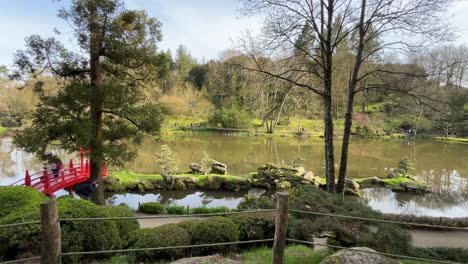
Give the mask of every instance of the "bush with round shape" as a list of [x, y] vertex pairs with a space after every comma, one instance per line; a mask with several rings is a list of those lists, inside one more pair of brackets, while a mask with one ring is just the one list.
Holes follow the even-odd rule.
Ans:
[[275, 206], [271, 198], [265, 196], [261, 196], [257, 197], [253, 195], [245, 195], [242, 201], [238, 204], [237, 209], [242, 210], [248, 210], [267, 209], [271, 209], [275, 208]]
[[[222, 217], [212, 217], [202, 223], [196, 225], [193, 231], [192, 235], [192, 239], [195, 244], [208, 244], [230, 242], [239, 241], [239, 227], [231, 219]], [[202, 254], [208, 254], [217, 252], [222, 253], [226, 253], [235, 250], [236, 246], [234, 245], [229, 245], [227, 246], [213, 246], [204, 248], [200, 248], [199, 253]]]
[[196, 207], [191, 209], [191, 213], [194, 214], [205, 214], [222, 213], [229, 212], [230, 210], [230, 209], [224, 206], [214, 207], [209, 207], [203, 206], [201, 207]]
[[199, 220], [184, 220], [186, 221], [179, 222], [178, 225], [183, 228], [188, 232], [191, 237], [192, 235], [194, 230], [197, 225], [204, 222], [205, 221]]
[[148, 203], [144, 203], [140, 204], [139, 209], [140, 212], [151, 214], [160, 214], [163, 212], [164, 208], [162, 204], [155, 202], [146, 202]]
[[[116, 220], [115, 223], [118, 229], [120, 238], [122, 243], [123, 247], [127, 246], [129, 237], [131, 233], [139, 229], [140, 227], [138, 220], [134, 219], [130, 219], [126, 220]], [[110, 217], [135, 217], [135, 213], [129, 208], [125, 206], [120, 205], [118, 206], [107, 206], [103, 208], [106, 214]]]
[[[121, 241], [119, 233], [119, 228], [115, 221], [109, 220], [101, 220], [97, 221], [69, 221], [61, 222], [62, 240], [62, 252], [90, 251], [121, 249]], [[59, 218], [91, 218], [108, 217], [109, 215], [106, 209], [91, 202], [85, 200], [75, 199], [71, 197], [62, 197], [57, 200], [58, 204]], [[105, 255], [83, 255], [63, 258], [63, 263], [72, 262], [79, 262], [81, 258], [90, 259], [106, 257]]]
[[27, 187], [11, 186], [0, 186], [0, 218], [6, 216], [11, 213], [21, 210], [22, 207], [30, 205], [37, 205], [49, 199], [45, 195], [36, 190], [32, 188]]
[[233, 220], [237, 224], [239, 228], [239, 237], [240, 241], [254, 240], [263, 239], [267, 239], [274, 238], [275, 226], [275, 218], [274, 213], [258, 213], [254, 214], [242, 214], [230, 216], [229, 219]]
[[176, 215], [182, 215], [187, 213], [187, 209], [183, 206], [175, 205], [169, 205], [171, 206], [167, 206], [166, 209], [167, 214]]
[[[183, 228], [175, 224], [168, 224], [153, 228], [147, 228], [141, 229], [133, 233], [130, 240], [131, 242], [131, 248], [155, 248], [159, 247], [182, 246], [190, 245], [191, 241], [189, 233]], [[162, 250], [140, 251], [136, 252], [136, 256], [138, 260], [147, 261], [154, 261], [164, 259], [175, 259], [183, 257], [186, 255], [187, 250], [183, 249], [172, 249], [168, 250]]]

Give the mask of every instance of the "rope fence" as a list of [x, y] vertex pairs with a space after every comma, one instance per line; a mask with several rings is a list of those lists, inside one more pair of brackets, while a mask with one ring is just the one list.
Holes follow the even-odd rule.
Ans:
[[[23, 263], [40, 259], [40, 263], [54, 264], [59, 263], [62, 256], [127, 253], [145, 251], [184, 249], [230, 245], [247, 244], [270, 242], [274, 242], [273, 247], [273, 264], [283, 264], [285, 247], [287, 242], [322, 246], [335, 249], [342, 249], [380, 255], [393, 258], [432, 262], [437, 263], [459, 264], [455, 262], [435, 260], [416, 257], [378, 252], [374, 252], [308, 241], [299, 240], [287, 237], [288, 221], [289, 213], [295, 213], [331, 217], [354, 220], [375, 222], [396, 224], [410, 226], [436, 228], [461, 231], [468, 231], [467, 227], [458, 227], [416, 223], [360, 217], [307, 211], [294, 209], [289, 209], [289, 194], [284, 192], [279, 192], [277, 195], [277, 209], [269, 209], [238, 211], [218, 213], [202, 214], [166, 215], [122, 217], [80, 218], [59, 218], [55, 200], [51, 200], [41, 204], [41, 221], [35, 221], [0, 225], [0, 228], [39, 224], [42, 226], [41, 256], [38, 257], [0, 262], [0, 264]], [[231, 215], [262, 213], [274, 213], [276, 214], [275, 227], [275, 237], [268, 239], [226, 242], [220, 243], [194, 245], [174, 246], [151, 248], [123, 249], [79, 252], [61, 252], [61, 241], [60, 222], [87, 221], [103, 221], [107, 220], [114, 221], [145, 219], [185, 218], [190, 217], [207, 217]]]

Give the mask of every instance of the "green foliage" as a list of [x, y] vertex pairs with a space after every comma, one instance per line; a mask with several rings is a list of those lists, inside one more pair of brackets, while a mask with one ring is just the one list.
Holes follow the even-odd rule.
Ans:
[[201, 220], [184, 220], [186, 221], [179, 222], [178, 225], [183, 228], [192, 236], [193, 232], [195, 228], [198, 224], [203, 223], [203, 221]]
[[22, 210], [23, 207], [28, 206], [34, 205], [38, 207], [40, 203], [45, 201], [48, 199], [46, 196], [32, 188], [25, 187], [9, 186], [0, 186], [0, 205], [1, 203], [0, 212], [0, 218], [8, 215], [15, 212]]
[[[332, 233], [328, 240], [329, 243], [348, 247], [351, 246], [367, 246], [381, 252], [405, 254], [411, 245], [411, 237], [409, 233], [400, 227], [382, 223], [369, 223], [364, 221], [317, 216], [295, 213], [291, 219], [290, 230], [291, 236], [300, 239], [311, 240], [313, 234], [321, 233], [326, 231]], [[291, 207], [295, 209], [325, 213], [369, 218], [382, 219], [381, 213], [374, 211], [368, 206], [358, 201], [347, 199], [343, 199], [340, 195], [328, 193], [310, 185], [304, 187], [300, 194], [295, 199]]]
[[226, 109], [222, 108], [224, 109], [217, 110], [209, 117], [208, 122], [212, 127], [230, 128], [235, 129], [248, 128], [250, 124], [250, 118], [249, 114], [244, 111], [234, 108]]
[[146, 202], [148, 203], [144, 203], [140, 204], [139, 208], [137, 209], [141, 212], [151, 214], [159, 214], [163, 212], [164, 208], [162, 204], [161, 203], [153, 202]]
[[274, 207], [273, 201], [268, 197], [264, 196], [245, 195], [242, 201], [238, 204], [237, 209], [242, 210], [247, 210], [266, 209], [273, 209]]
[[[193, 231], [192, 235], [192, 239], [195, 244], [209, 244], [214, 243], [233, 242], [239, 240], [239, 227], [230, 219], [222, 217], [212, 217], [200, 224], [196, 225]], [[220, 252], [225, 253], [232, 250], [236, 248], [235, 246], [214, 246], [200, 249], [201, 254], [216, 252]]]
[[[123, 247], [127, 246], [128, 240], [130, 233], [134, 232], [134, 231], [139, 229], [140, 227], [138, 220], [134, 219], [127, 220], [123, 220], [115, 221], [116, 226], [117, 226], [122, 243]], [[120, 206], [109, 206], [103, 207], [105, 213], [111, 217], [135, 217], [135, 213], [131, 209], [126, 206], [118, 205]]]
[[[109, 163], [120, 164], [133, 158], [135, 154], [135, 148], [131, 148], [129, 143], [140, 143], [143, 133], [158, 134], [164, 110], [157, 104], [145, 98], [144, 85], [148, 85], [158, 77], [160, 57], [158, 56], [156, 44], [161, 40], [160, 22], [154, 18], [148, 17], [147, 12], [126, 9], [121, 1], [117, 0], [94, 1], [90, 0], [73, 0], [67, 9], [61, 9], [58, 16], [70, 22], [72, 36], [76, 36], [74, 43], [84, 54], [69, 50], [54, 37], [43, 38], [37, 35], [26, 37], [26, 49], [17, 51], [14, 56], [14, 65], [12, 77], [20, 80], [33, 79], [41, 73], [46, 72], [54, 77], [65, 79], [52, 94], [44, 90], [41, 82], [37, 82], [36, 90], [40, 96], [40, 102], [33, 113], [31, 125], [20, 131], [15, 138], [15, 144], [43, 158], [52, 144], [60, 143], [61, 147], [69, 151], [75, 151], [80, 147], [93, 148], [91, 159], [99, 165], [105, 158]], [[90, 68], [96, 70], [92, 75]], [[102, 136], [95, 131], [102, 131]]]
[[275, 213], [257, 213], [255, 214], [242, 214], [230, 216], [228, 217], [232, 220], [239, 226], [239, 239], [242, 241], [262, 239], [269, 239], [274, 238], [275, 228]]
[[413, 170], [415, 170], [414, 165], [406, 156], [399, 161], [397, 171], [398, 173], [404, 176], [408, 175], [409, 172]]
[[158, 164], [160, 169], [162, 170], [162, 173], [167, 173], [169, 174], [176, 173], [179, 167], [180, 161], [177, 154], [171, 151], [168, 145], [165, 144], [160, 146], [160, 151], [156, 153], [156, 164]]
[[178, 215], [182, 215], [187, 213], [187, 210], [185, 206], [174, 205], [170, 205], [165, 208], [167, 214]]
[[[62, 242], [62, 248], [63, 252], [87, 251], [95, 251], [105, 249], [120, 249], [122, 244], [122, 239], [126, 239], [129, 231], [139, 226], [132, 224], [116, 224], [116, 221], [106, 220], [104, 221], [73, 221], [61, 222]], [[4, 228], [0, 229], [0, 255], [7, 259], [11, 259], [20, 256], [28, 256], [40, 254], [40, 234], [41, 230], [40, 225], [34, 224], [20, 227], [8, 228]], [[105, 209], [88, 201], [66, 197], [62, 197], [57, 200], [58, 211], [60, 218], [91, 218], [106, 217], [118, 215], [130, 215], [126, 209]], [[0, 224], [7, 224], [40, 220], [40, 213], [38, 205], [31, 205], [0, 219]], [[81, 261], [103, 257], [98, 255], [82, 255], [84, 256], [64, 257], [63, 261], [68, 263]]]
[[230, 211], [230, 209], [224, 206], [215, 207], [211, 207], [201, 206], [203, 207], [199, 207], [191, 208], [191, 214], [205, 214], [220, 213], [224, 213]]
[[208, 153], [204, 150], [203, 153], [203, 157], [201, 161], [201, 171], [205, 173], [203, 174], [209, 174], [211, 171], [212, 166], [216, 161], [210, 157]]
[[[132, 234], [131, 243], [131, 248], [151, 248], [175, 246], [181, 246], [190, 245], [191, 241], [189, 233], [183, 228], [175, 224], [167, 224], [160, 227], [140, 229]], [[186, 256], [186, 250], [182, 249], [172, 249], [170, 250], [162, 250], [140, 251], [136, 253], [137, 260], [148, 261], [158, 261], [162, 259], [166, 259], [171, 260]]]
[[468, 263], [468, 249], [458, 248], [424, 248], [414, 247], [409, 251], [408, 255], [414, 257], [422, 258], [431, 259], [442, 261], [448, 261], [458, 263]]
[[[307, 246], [301, 245], [293, 245], [286, 247], [285, 253], [284, 264], [318, 264], [331, 252], [325, 251], [315, 251]], [[265, 264], [272, 263], [272, 249], [264, 247], [265, 248], [260, 248], [249, 251], [242, 254], [242, 263], [247, 264]]]

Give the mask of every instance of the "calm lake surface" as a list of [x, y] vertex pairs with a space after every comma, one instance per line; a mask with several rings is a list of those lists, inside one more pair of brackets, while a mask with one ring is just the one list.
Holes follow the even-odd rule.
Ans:
[[[374, 176], [385, 177], [389, 172], [389, 168], [394, 168], [402, 157], [408, 157], [415, 165], [415, 174], [432, 186], [433, 194], [424, 195], [396, 194], [387, 189], [364, 189], [364, 197], [372, 207], [386, 213], [397, 213], [455, 217], [468, 216], [468, 144], [452, 143], [429, 140], [395, 140], [353, 139], [351, 143], [348, 175], [353, 178]], [[323, 142], [319, 139], [294, 138], [242, 137], [237, 136], [215, 135], [204, 136], [197, 135], [191, 136], [163, 137], [162, 142], [147, 138], [139, 149], [138, 158], [124, 167], [115, 169], [127, 169], [142, 173], [158, 173], [158, 168], [154, 163], [154, 155], [161, 144], [167, 144], [179, 157], [181, 161], [180, 172], [187, 172], [189, 162], [198, 162], [202, 159], [204, 151], [211, 157], [227, 164], [229, 174], [244, 174], [254, 171], [261, 165], [268, 162], [288, 164], [295, 157], [304, 158], [303, 165], [317, 175], [321, 175], [324, 158]], [[195, 206], [220, 206], [235, 207], [246, 193], [211, 192], [195, 191], [170, 191], [151, 194], [121, 194], [111, 196], [113, 203], [125, 202], [134, 207], [140, 202], [157, 200], [166, 203]], [[39, 171], [43, 165], [37, 159], [15, 148], [11, 143], [11, 138], [3, 138], [0, 148], [0, 185], [5, 185], [23, 177], [26, 167], [32, 171]], [[252, 190], [253, 194], [260, 195], [261, 190]], [[339, 163], [339, 149], [337, 149], [336, 163]], [[71, 157], [62, 156], [64, 161]], [[342, 142], [337, 140], [336, 145]]]

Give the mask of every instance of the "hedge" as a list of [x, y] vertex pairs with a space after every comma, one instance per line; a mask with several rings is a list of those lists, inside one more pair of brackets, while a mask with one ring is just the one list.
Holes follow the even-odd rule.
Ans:
[[[222, 217], [212, 217], [202, 223], [196, 225], [193, 230], [192, 237], [194, 244], [207, 244], [228, 242], [239, 241], [239, 227], [230, 219]], [[217, 252], [225, 253], [235, 249], [235, 244], [230, 246], [214, 246], [200, 249], [199, 253], [203, 254], [207, 254]]]
[[166, 209], [167, 214], [178, 215], [182, 215], [187, 213], [187, 209], [183, 206], [175, 205], [169, 205], [171, 206], [167, 206]]
[[275, 228], [275, 217], [274, 213], [257, 213], [255, 214], [244, 214], [234, 215], [229, 217], [239, 228], [239, 237], [240, 241], [254, 240], [267, 239], [274, 238]]
[[[153, 248], [160, 247], [179, 246], [190, 245], [191, 241], [189, 233], [183, 228], [175, 224], [167, 224], [159, 227], [141, 229], [133, 233], [130, 240], [130, 248]], [[144, 261], [154, 261], [162, 259], [177, 259], [186, 255], [187, 250], [183, 249], [174, 249], [170, 250], [161, 250], [141, 251], [135, 252], [137, 259]]]
[[15, 212], [21, 209], [22, 207], [30, 205], [37, 205], [39, 208], [39, 204], [49, 199], [46, 196], [32, 188], [15, 186], [0, 186], [0, 218], [6, 216], [11, 213]]
[[148, 203], [144, 203], [140, 204], [139, 209], [140, 212], [151, 214], [159, 214], [163, 212], [164, 208], [162, 204], [155, 202], [146, 202]]
[[223, 213], [228, 212], [231, 210], [228, 208], [223, 206], [217, 207], [213, 207], [209, 208], [205, 206], [201, 206], [203, 207], [196, 207], [191, 209], [191, 214], [206, 214], [219, 213]]

